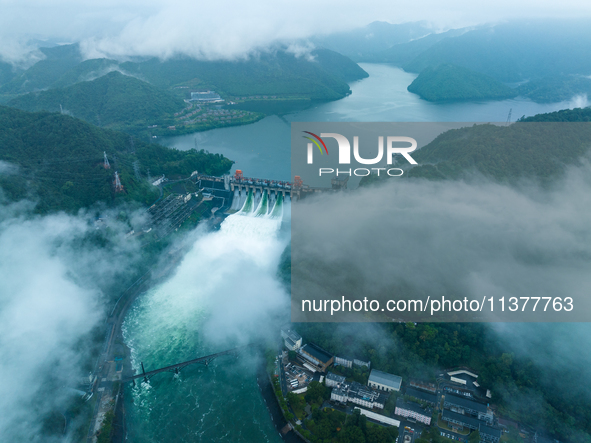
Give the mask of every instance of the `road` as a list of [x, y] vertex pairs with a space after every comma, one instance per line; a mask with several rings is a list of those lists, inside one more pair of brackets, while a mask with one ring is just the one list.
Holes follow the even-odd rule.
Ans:
[[[116, 342], [124, 343], [121, 330], [121, 326], [125, 318], [127, 311], [135, 299], [149, 288], [161, 281], [173, 270], [184, 253], [184, 249], [178, 249], [171, 254], [170, 259], [164, 266], [147, 272], [135, 281], [121, 296], [106, 321], [106, 328], [108, 333], [103, 351], [97, 360], [94, 373], [98, 377], [93, 387], [93, 393], [95, 397], [95, 407], [87, 435], [87, 443], [94, 443], [96, 439], [96, 433], [99, 429], [105, 412], [112, 409], [110, 402], [116, 394], [112, 392], [114, 383], [120, 381], [123, 376], [132, 376], [129, 350], [125, 345], [115, 346]], [[122, 371], [117, 372], [114, 357], [116, 352], [122, 354]], [[122, 396], [117, 396], [118, 401]]]

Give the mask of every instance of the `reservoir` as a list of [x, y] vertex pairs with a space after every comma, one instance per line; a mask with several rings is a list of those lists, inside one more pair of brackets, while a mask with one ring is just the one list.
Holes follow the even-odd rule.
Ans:
[[235, 161], [234, 169], [242, 169], [246, 176], [290, 181], [290, 122], [338, 121], [377, 122], [506, 122], [510, 109], [513, 121], [520, 117], [555, 111], [581, 105], [574, 102], [540, 104], [521, 98], [497, 101], [450, 103], [432, 103], [421, 99], [405, 89], [417, 76], [390, 65], [363, 63], [359, 65], [371, 76], [350, 84], [352, 94], [340, 100], [315, 105], [306, 110], [280, 117], [270, 116], [250, 125], [216, 129], [205, 132], [161, 139], [160, 143], [186, 151], [196, 147], [215, 153], [220, 153]]

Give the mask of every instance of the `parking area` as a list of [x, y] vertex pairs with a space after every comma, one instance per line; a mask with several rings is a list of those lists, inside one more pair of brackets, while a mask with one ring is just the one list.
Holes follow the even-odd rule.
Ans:
[[288, 392], [289, 391], [297, 390], [307, 386], [313, 379], [313, 374], [309, 371], [303, 367], [293, 363], [294, 362], [287, 362], [284, 366], [284, 375], [286, 380]]

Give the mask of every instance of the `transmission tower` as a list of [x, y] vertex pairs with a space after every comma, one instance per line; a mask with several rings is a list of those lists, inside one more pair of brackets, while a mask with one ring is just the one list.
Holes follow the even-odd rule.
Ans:
[[110, 167], [109, 161], [105, 150], [104, 152], [104, 167], [105, 169], [109, 169]]
[[141, 180], [140, 169], [139, 161], [137, 160], [133, 162], [133, 167], [136, 180], [140, 181]]
[[115, 192], [122, 192], [123, 190], [123, 186], [122, 186], [117, 170], [115, 173]]
[[135, 153], [134, 142], [133, 138], [134, 137], [130, 136], [130, 143], [131, 153]]
[[512, 109], [511, 107], [506, 121], [506, 125], [509, 125], [511, 123]]

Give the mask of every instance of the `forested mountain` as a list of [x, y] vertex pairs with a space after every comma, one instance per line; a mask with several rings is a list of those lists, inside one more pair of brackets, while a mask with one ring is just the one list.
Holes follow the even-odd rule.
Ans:
[[557, 21], [552, 22], [546, 21], [515, 22], [473, 30], [459, 36], [442, 40], [420, 54], [411, 61], [403, 65], [404, 70], [418, 73], [430, 66], [437, 66], [443, 63], [450, 63], [489, 75], [503, 82], [514, 82], [546, 76], [564, 74], [591, 74], [591, 45], [580, 43], [591, 39], [591, 29], [587, 20], [572, 20], [563, 22]]
[[335, 100], [345, 96], [351, 91], [346, 82], [366, 77], [368, 74], [346, 57], [328, 50], [316, 50], [311, 53], [313, 60], [284, 52], [262, 54], [256, 59], [233, 61], [203, 61], [187, 58], [179, 58], [162, 61], [155, 58], [141, 63], [126, 62], [119, 65], [123, 70], [146, 80], [154, 85], [167, 88], [177, 85], [188, 85], [214, 89], [222, 95], [235, 96], [269, 95], [306, 97], [315, 100]]
[[447, 64], [443, 64], [436, 67], [426, 67], [419, 75], [407, 88], [409, 92], [416, 93], [424, 99], [430, 101], [451, 101], [474, 100], [503, 99], [515, 97], [517, 92], [492, 77], [458, 66]]
[[312, 40], [316, 45], [338, 52], [347, 56], [356, 61], [364, 60], [367, 56], [387, 49], [394, 45], [408, 42], [419, 38], [431, 33], [432, 31], [427, 22], [414, 22], [399, 24], [392, 24], [380, 21], [375, 21], [365, 26], [348, 31], [335, 33], [327, 35], [314, 37]]
[[591, 122], [591, 107], [587, 107], [585, 108], [579, 108], [562, 110], [550, 113], [538, 114], [527, 118], [523, 117], [518, 121], [527, 122]]
[[585, 95], [591, 98], [591, 78], [580, 75], [563, 75], [561, 76], [553, 76], [534, 79], [520, 86], [517, 91], [520, 95], [531, 99], [539, 103], [555, 102], [568, 100], [577, 95]]
[[408, 172], [408, 177], [447, 178], [457, 178], [466, 173], [477, 172], [496, 180], [507, 181], [515, 181], [522, 178], [531, 178], [545, 181], [559, 176], [566, 166], [575, 164], [591, 149], [591, 124], [585, 123], [564, 124], [560, 123], [524, 123], [518, 122], [508, 126], [500, 126], [484, 124], [448, 131], [440, 135], [433, 141], [412, 155], [419, 164]]
[[118, 62], [114, 60], [103, 58], [98, 59], [92, 59], [86, 60], [76, 65], [61, 76], [58, 80], [51, 84], [52, 88], [64, 87], [72, 85], [80, 82], [93, 80], [113, 70], [118, 70]]
[[64, 74], [82, 61], [82, 57], [77, 44], [72, 44], [39, 49], [45, 58], [39, 61], [25, 71], [13, 78], [8, 82], [4, 84], [0, 84], [0, 94], [21, 94], [46, 88], [50, 86], [60, 78]]
[[403, 43], [394, 44], [383, 51], [376, 52], [364, 55], [357, 61], [380, 63], [392, 63], [399, 66], [403, 65], [411, 61], [420, 54], [442, 40], [461, 35], [471, 30], [467, 28], [462, 28], [458, 29], [453, 29], [445, 32], [429, 34], [421, 38], [419, 38]]
[[197, 87], [203, 89], [213, 89], [224, 95], [241, 96], [260, 95], [297, 96], [314, 100], [336, 100], [351, 92], [346, 82], [367, 77], [366, 73], [355, 63], [341, 54], [325, 49], [314, 50], [307, 56], [298, 57], [283, 50], [265, 53], [238, 61], [201, 61], [185, 57], [180, 57], [162, 60], [156, 58], [120, 63], [107, 59], [83, 60], [77, 44], [40, 49], [46, 58], [10, 80], [8, 75], [2, 75], [8, 83], [0, 84], [0, 94], [5, 95], [23, 94], [49, 88], [63, 87], [98, 77], [111, 70], [121, 70], [161, 88], [171, 88], [177, 86]]
[[145, 127], [147, 123], [156, 123], [166, 115], [177, 112], [185, 107], [183, 100], [168, 92], [132, 77], [126, 76], [117, 71], [113, 71], [92, 81], [82, 82], [63, 88], [50, 89], [45, 91], [30, 93], [11, 100], [7, 105], [28, 111], [39, 111], [60, 112], [61, 109], [73, 116], [99, 126], [120, 128], [137, 124]]
[[[196, 150], [180, 151], [155, 144], [146, 144], [123, 133], [99, 128], [69, 116], [52, 113], [31, 113], [7, 107], [0, 107], [0, 160], [9, 163], [0, 176], [0, 185], [6, 198], [13, 200], [29, 198], [37, 203], [36, 211], [42, 213], [60, 210], [73, 211], [101, 202], [109, 205], [123, 201], [136, 201], [147, 205], [158, 198], [158, 191], [146, 180], [148, 172], [154, 177], [164, 174], [170, 177], [187, 176], [196, 170], [216, 175], [227, 172], [233, 163], [219, 154], [211, 154]], [[115, 193], [114, 182], [114, 171], [118, 172], [125, 191]], [[107, 153], [110, 160], [110, 169], [103, 168], [103, 152]], [[138, 165], [139, 178], [135, 175], [134, 162]]]

